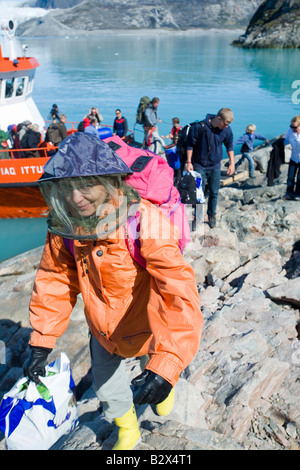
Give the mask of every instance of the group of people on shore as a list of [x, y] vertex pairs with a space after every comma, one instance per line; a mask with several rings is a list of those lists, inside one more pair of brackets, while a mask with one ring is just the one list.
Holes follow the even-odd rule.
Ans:
[[[255, 163], [252, 157], [255, 141], [260, 140], [269, 143], [268, 138], [256, 132], [256, 125], [251, 123], [246, 128], [244, 134], [234, 141], [230, 125], [234, 119], [232, 109], [222, 107], [216, 115], [207, 114], [204, 120], [191, 127], [187, 137], [186, 146], [185, 164], [184, 169], [188, 172], [195, 170], [201, 175], [203, 193], [208, 193], [207, 213], [209, 226], [213, 228], [216, 224], [216, 214], [218, 194], [220, 186], [221, 168], [221, 161], [223, 157], [222, 144], [226, 149], [229, 160], [227, 174], [231, 175], [236, 174], [238, 169], [246, 159], [249, 166], [249, 178], [255, 178]], [[157, 125], [161, 121], [158, 117], [158, 109], [159, 99], [154, 97], [145, 110], [145, 122], [144, 126], [145, 134], [143, 147], [161, 155], [171, 146], [165, 144], [164, 139], [170, 138], [173, 146], [177, 145], [179, 134], [182, 128], [178, 117], [172, 118], [172, 127], [169, 134], [165, 136], [160, 136]], [[294, 116], [284, 139], [284, 146], [290, 145], [292, 151], [288, 169], [287, 192], [283, 199], [300, 201], [300, 116]], [[241, 157], [235, 163], [234, 154], [234, 149], [236, 145], [241, 145]]]
[[[183, 169], [189, 172], [193, 169], [201, 174], [203, 192], [209, 193], [208, 202], [208, 222], [212, 229], [216, 223], [216, 209], [220, 180], [220, 165], [222, 158], [222, 145], [225, 146], [229, 158], [228, 167], [228, 176], [236, 173], [241, 164], [246, 160], [249, 166], [249, 178], [255, 178], [255, 163], [252, 157], [255, 141], [260, 140], [270, 142], [267, 138], [257, 132], [255, 124], [248, 124], [244, 134], [234, 141], [230, 125], [234, 119], [233, 112], [228, 108], [223, 108], [215, 115], [207, 114], [204, 120], [192, 128], [187, 138], [186, 157], [186, 164]], [[148, 104], [144, 112], [144, 138], [141, 146], [167, 159], [166, 152], [171, 147], [176, 147], [182, 126], [178, 117], [172, 118], [172, 128], [167, 136], [159, 136], [158, 124], [162, 122], [158, 115], [159, 97], [154, 97]], [[288, 200], [299, 200], [300, 196], [299, 144], [300, 136], [300, 116], [294, 116], [291, 121], [290, 127], [285, 135], [284, 145], [290, 145], [292, 153], [288, 171], [287, 190], [284, 198]], [[19, 124], [11, 126], [8, 130], [8, 140], [10, 148], [18, 149], [14, 156], [15, 158], [40, 156], [35, 149], [24, 152], [20, 150], [38, 148], [43, 136], [39, 130], [39, 126], [27, 120]], [[60, 113], [57, 104], [53, 104], [48, 117], [53, 121], [47, 129], [44, 141], [56, 146], [67, 137], [66, 115]], [[103, 121], [103, 117], [97, 107], [92, 107], [79, 124], [78, 130], [99, 137], [98, 129]], [[122, 111], [118, 107], [115, 111], [116, 116], [113, 123], [113, 134], [125, 139], [128, 132], [128, 122], [126, 117], [122, 115]], [[235, 163], [233, 150], [236, 145], [241, 145], [241, 158]], [[183, 168], [175, 170], [177, 183], [179, 181]], [[204, 123], [205, 138], [202, 138], [202, 127], [200, 123]], [[165, 139], [171, 139], [171, 144], [165, 144]], [[3, 149], [6, 144], [3, 137]], [[1, 158], [7, 158], [4, 153]]]
[[[216, 226], [216, 214], [218, 195], [221, 177], [221, 161], [223, 157], [222, 145], [225, 146], [229, 158], [228, 175], [233, 175], [236, 171], [236, 169], [246, 158], [249, 162], [250, 172], [250, 176], [254, 178], [254, 163], [250, 154], [252, 152], [255, 139], [268, 140], [264, 137], [254, 132], [257, 128], [253, 125], [247, 127], [246, 133], [233, 143], [233, 135], [230, 125], [234, 121], [234, 116], [232, 110], [228, 108], [221, 108], [217, 114], [208, 114], [204, 120], [197, 123], [191, 127], [186, 139], [186, 153], [184, 156], [184, 165], [181, 169], [191, 173], [194, 169], [201, 177], [203, 194], [208, 192], [208, 201], [207, 208], [208, 222], [211, 229]], [[172, 145], [177, 146], [179, 135], [182, 128], [178, 117], [172, 118], [172, 127], [169, 134], [165, 136], [160, 136], [157, 127], [157, 123], [161, 122], [157, 114], [157, 110], [159, 102], [159, 98], [153, 98], [150, 104], [145, 111], [145, 121], [144, 125], [145, 135], [143, 147], [147, 148], [155, 153], [162, 155], [168, 147], [165, 143], [163, 139], [168, 138], [172, 140]], [[234, 154], [234, 145], [243, 144], [244, 150], [241, 158], [235, 167]]]

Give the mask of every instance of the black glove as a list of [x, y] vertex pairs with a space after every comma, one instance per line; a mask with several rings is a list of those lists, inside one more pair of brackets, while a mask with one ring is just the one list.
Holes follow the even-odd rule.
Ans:
[[149, 370], [145, 370], [144, 372], [135, 378], [131, 382], [134, 387], [139, 387], [135, 395], [134, 393], [134, 403], [139, 404], [156, 404], [160, 403], [166, 399], [170, 392], [172, 388], [172, 386], [169, 382], [159, 375]]
[[25, 363], [23, 369], [25, 377], [26, 375], [31, 380], [38, 384], [39, 381], [39, 376], [45, 376], [45, 367], [47, 360], [48, 355], [51, 353], [52, 349], [41, 347], [31, 346], [31, 351], [29, 357]]

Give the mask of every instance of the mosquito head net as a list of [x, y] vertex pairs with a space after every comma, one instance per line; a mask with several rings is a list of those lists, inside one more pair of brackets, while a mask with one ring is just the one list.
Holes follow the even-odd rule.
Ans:
[[140, 197], [137, 191], [127, 185], [124, 181], [124, 177], [132, 172], [118, 155], [105, 143], [96, 137], [78, 132], [70, 136], [61, 143], [57, 152], [47, 163], [44, 168], [44, 173], [39, 182], [41, 191], [49, 209], [48, 227], [50, 231], [65, 237], [82, 240], [87, 239], [102, 239], [107, 237], [127, 220], [129, 208], [140, 202]]
[[102, 239], [106, 238], [115, 231], [121, 225], [125, 224], [131, 205], [139, 203], [140, 197], [138, 193], [124, 182], [122, 176], [111, 176], [100, 176], [65, 178], [41, 183], [40, 188], [49, 209], [48, 226], [50, 231], [65, 237], [81, 240], [90, 239]]

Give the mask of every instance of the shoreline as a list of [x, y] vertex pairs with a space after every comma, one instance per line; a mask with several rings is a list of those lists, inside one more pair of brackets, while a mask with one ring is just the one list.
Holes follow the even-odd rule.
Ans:
[[[73, 39], [96, 38], [112, 36], [116, 36], [120, 37], [127, 36], [131, 36], [135, 37], [142, 36], [162, 36], [160, 35], [169, 36], [197, 36], [214, 35], [238, 36], [244, 33], [244, 29], [222, 29], [212, 28], [208, 29], [202, 28], [196, 28], [184, 30], [180, 29], [176, 30], [163, 28], [147, 29], [127, 29], [119, 30], [107, 29], [90, 31], [69, 29], [66, 27], [59, 37], [67, 39]], [[42, 35], [36, 36], [16, 35], [16, 38], [28, 38], [33, 39], [58, 37], [56, 33], [55, 35]]]

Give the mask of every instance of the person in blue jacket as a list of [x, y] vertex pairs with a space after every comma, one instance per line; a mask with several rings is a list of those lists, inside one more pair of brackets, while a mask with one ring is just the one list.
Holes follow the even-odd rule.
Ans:
[[90, 125], [86, 127], [85, 126], [84, 133], [96, 136], [97, 137], [99, 137], [99, 135], [97, 127], [97, 119], [95, 118], [91, 118], [90, 121]]
[[234, 174], [235, 170], [233, 144], [233, 134], [229, 125], [234, 119], [232, 110], [228, 108], [221, 108], [217, 115], [207, 114], [205, 120], [194, 125], [188, 135], [186, 151], [187, 160], [185, 166], [185, 170], [189, 172], [194, 170], [201, 174], [203, 194], [205, 192], [206, 182], [209, 190], [207, 210], [209, 227], [213, 229], [216, 225], [216, 211], [221, 178], [221, 163], [223, 156], [222, 143], [225, 147], [229, 158], [228, 176]]
[[116, 112], [116, 117], [113, 124], [113, 134], [118, 136], [124, 140], [127, 134], [128, 130], [128, 125], [127, 120], [123, 115], [122, 117], [122, 113], [120, 109], [116, 109], [115, 114]]
[[290, 126], [288, 130], [285, 135], [284, 145], [290, 145], [292, 150], [288, 169], [287, 186], [287, 190], [286, 194], [283, 198], [287, 200], [293, 200], [300, 201], [300, 117], [299, 115], [292, 118]]
[[234, 142], [233, 146], [237, 145], [242, 144], [241, 152], [242, 156], [235, 165], [236, 170], [242, 163], [247, 158], [249, 165], [249, 174], [250, 178], [255, 178], [254, 172], [255, 168], [255, 165], [251, 155], [254, 149], [254, 143], [256, 139], [268, 142], [270, 141], [267, 138], [255, 132], [257, 127], [253, 124], [249, 124], [246, 129], [246, 132]]

